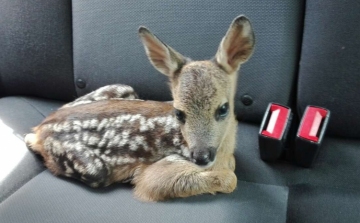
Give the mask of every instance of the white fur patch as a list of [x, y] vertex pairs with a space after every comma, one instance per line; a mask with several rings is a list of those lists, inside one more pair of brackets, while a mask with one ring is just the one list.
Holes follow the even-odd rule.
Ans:
[[97, 136], [95, 135], [91, 135], [93, 136], [90, 136], [88, 140], [88, 144], [93, 146], [98, 144], [100, 140], [101, 139]]
[[175, 155], [170, 155], [165, 157], [164, 159], [167, 161], [172, 162], [186, 162], [183, 157], [182, 157], [178, 155], [174, 154]]

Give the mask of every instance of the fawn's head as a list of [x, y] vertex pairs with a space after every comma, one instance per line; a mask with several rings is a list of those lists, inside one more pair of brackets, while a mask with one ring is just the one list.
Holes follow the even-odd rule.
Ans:
[[169, 46], [165, 44], [144, 27], [140, 27], [139, 34], [145, 48], [146, 53], [153, 66], [159, 71], [169, 77], [171, 90], [173, 98], [174, 113], [181, 124], [181, 131], [190, 149], [192, 162], [202, 166], [209, 166], [214, 160], [217, 152], [225, 138], [230, 123], [235, 121], [234, 110], [234, 98], [236, 90], [237, 78], [237, 74], [241, 64], [247, 61], [253, 52], [254, 44], [254, 36], [251, 25], [248, 19], [242, 16], [235, 18], [221, 42], [214, 59], [206, 61], [194, 61], [181, 55]]

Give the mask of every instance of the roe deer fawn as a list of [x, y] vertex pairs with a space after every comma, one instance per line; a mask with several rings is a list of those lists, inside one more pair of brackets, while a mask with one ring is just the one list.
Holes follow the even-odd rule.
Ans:
[[43, 157], [46, 165], [53, 174], [75, 178], [93, 187], [106, 186], [115, 182], [131, 182], [134, 186], [134, 195], [144, 201], [158, 201], [178, 197], [186, 197], [206, 193], [216, 194], [216, 192], [229, 193], [236, 189], [237, 179], [234, 173], [235, 166], [234, 151], [236, 140], [237, 123], [234, 112], [234, 99], [237, 82], [237, 74], [241, 64], [248, 60], [254, 48], [254, 36], [250, 22], [245, 16], [238, 16], [232, 23], [222, 41], [214, 58], [207, 61], [192, 61], [162, 42], [145, 27], [139, 27], [139, 34], [150, 62], [159, 71], [169, 77], [173, 103], [140, 100], [132, 88], [124, 85], [112, 85], [103, 87], [70, 103], [65, 105], [50, 115], [39, 125], [33, 129], [34, 133], [26, 134], [25, 141], [29, 148]]

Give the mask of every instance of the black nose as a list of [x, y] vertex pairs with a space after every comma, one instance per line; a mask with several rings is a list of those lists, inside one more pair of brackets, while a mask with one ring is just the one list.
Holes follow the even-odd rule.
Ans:
[[210, 148], [208, 149], [196, 149], [191, 153], [191, 157], [194, 163], [200, 166], [204, 166], [208, 164], [208, 163], [213, 161], [214, 159], [214, 152], [211, 150], [214, 150]]

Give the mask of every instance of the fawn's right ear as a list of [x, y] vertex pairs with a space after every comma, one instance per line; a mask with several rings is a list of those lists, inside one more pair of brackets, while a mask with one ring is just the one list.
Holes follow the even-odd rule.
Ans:
[[144, 46], [147, 55], [151, 63], [157, 70], [166, 75], [173, 78], [174, 73], [182, 68], [186, 61], [185, 57], [180, 54], [170, 47], [165, 44], [154, 35], [145, 27], [139, 27], [139, 35]]
[[215, 57], [218, 64], [222, 67], [229, 73], [233, 73], [237, 71], [242, 63], [246, 62], [250, 57], [252, 55], [255, 43], [255, 39], [253, 31], [250, 22], [246, 17], [241, 15], [235, 18], [229, 28], [226, 34], [223, 38], [221, 42]]

